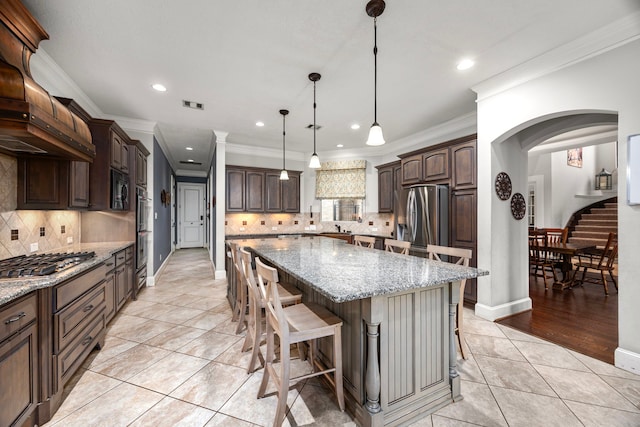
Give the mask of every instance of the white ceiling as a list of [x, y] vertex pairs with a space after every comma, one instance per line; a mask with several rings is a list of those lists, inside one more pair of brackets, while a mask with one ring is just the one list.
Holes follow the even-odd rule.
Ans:
[[[282, 118], [277, 111], [285, 107], [291, 111], [287, 119], [287, 150], [311, 153], [314, 135], [306, 127], [313, 122], [313, 86], [307, 77], [310, 72], [322, 73], [317, 88], [318, 153], [336, 150], [336, 144], [344, 144], [345, 149], [373, 150], [364, 144], [373, 118], [373, 20], [365, 12], [366, 0], [235, 0], [192, 0], [185, 2], [166, 0], [22, 0], [51, 36], [40, 45], [104, 114], [156, 122], [175, 162], [191, 158], [207, 167], [211, 152], [212, 131], [227, 132], [227, 143], [272, 148], [282, 148]], [[388, 0], [385, 12], [378, 19], [378, 121], [382, 126], [391, 151], [395, 141], [476, 110], [472, 87], [639, 10], [639, 0]], [[454, 66], [465, 56], [476, 60], [476, 67], [460, 73]], [[204, 104], [204, 111], [183, 108], [183, 99]], [[149, 87], [159, 81], [169, 89], [160, 94]], [[350, 124], [360, 123], [360, 130], [350, 130]], [[255, 126], [258, 119], [266, 124], [262, 129]], [[184, 151], [187, 144], [196, 148], [193, 152]]]

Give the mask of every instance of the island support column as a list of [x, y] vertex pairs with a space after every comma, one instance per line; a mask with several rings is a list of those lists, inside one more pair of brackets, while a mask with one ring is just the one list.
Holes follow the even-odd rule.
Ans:
[[365, 381], [365, 400], [364, 405], [369, 416], [367, 425], [373, 427], [384, 426], [384, 419], [380, 403], [381, 385], [380, 362], [380, 325], [382, 321], [382, 311], [383, 298], [377, 297], [373, 297], [368, 300], [369, 304], [363, 304], [363, 321], [366, 326], [366, 352], [367, 356], [366, 360]]
[[450, 337], [449, 342], [449, 373], [451, 388], [451, 393], [453, 401], [458, 401], [463, 399], [460, 386], [460, 377], [456, 370], [457, 358], [457, 344], [455, 328], [456, 330], [456, 317], [457, 305], [460, 300], [460, 281], [456, 282], [451, 282], [450, 285], [449, 316], [449, 333]]

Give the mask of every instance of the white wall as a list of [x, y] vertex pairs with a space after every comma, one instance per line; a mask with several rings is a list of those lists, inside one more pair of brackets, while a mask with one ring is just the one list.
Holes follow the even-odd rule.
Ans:
[[[619, 168], [624, 171], [627, 165], [626, 152], [627, 136], [640, 133], [640, 87], [637, 83], [637, 77], [640, 73], [640, 40], [636, 40], [618, 48], [522, 84], [491, 95], [483, 96], [482, 88], [478, 88], [478, 181], [478, 266], [490, 270], [490, 276], [478, 280], [478, 314], [491, 318], [519, 311], [527, 306], [522, 298], [528, 286], [526, 252], [522, 249], [526, 248], [526, 223], [512, 220], [505, 205], [494, 196], [493, 179], [498, 172], [505, 169], [512, 177], [515, 191], [522, 191], [526, 182], [527, 156], [520, 153], [518, 141], [501, 142], [533, 124], [564, 115], [568, 112], [613, 112], [618, 114]], [[640, 253], [640, 207], [620, 203], [619, 208], [619, 345], [615, 358], [617, 366], [640, 372], [640, 313], [636, 307], [640, 297], [640, 286], [636, 286], [640, 268], [637, 258]], [[618, 200], [626, 200], [626, 184], [622, 179], [618, 186]], [[505, 264], [518, 266], [522, 273], [505, 272]]]

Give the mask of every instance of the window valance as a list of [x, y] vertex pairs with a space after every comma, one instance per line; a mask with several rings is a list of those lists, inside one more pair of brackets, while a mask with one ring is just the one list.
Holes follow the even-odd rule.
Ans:
[[366, 160], [341, 160], [339, 161], [330, 161], [321, 163], [321, 169], [316, 171], [316, 199], [361, 198], [365, 198], [366, 192]]

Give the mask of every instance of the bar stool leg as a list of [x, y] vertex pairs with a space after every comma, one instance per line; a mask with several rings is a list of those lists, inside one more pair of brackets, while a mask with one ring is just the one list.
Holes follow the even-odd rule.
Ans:
[[286, 407], [289, 387], [290, 371], [290, 347], [287, 345], [280, 345], [280, 377], [279, 382], [277, 411], [274, 420], [274, 426], [281, 426], [286, 413]]
[[262, 398], [265, 394], [269, 379], [270, 372], [269, 371], [274, 359], [274, 333], [268, 321], [266, 325], [267, 341], [267, 352], [265, 362], [265, 368], [263, 372], [263, 377], [259, 389], [257, 396], [258, 398]]
[[340, 410], [344, 412], [345, 408], [344, 400], [343, 383], [342, 357], [341, 334], [341, 327], [335, 327], [334, 340], [333, 346], [334, 350], [333, 358], [334, 356], [334, 380], [336, 392], [337, 397]]

